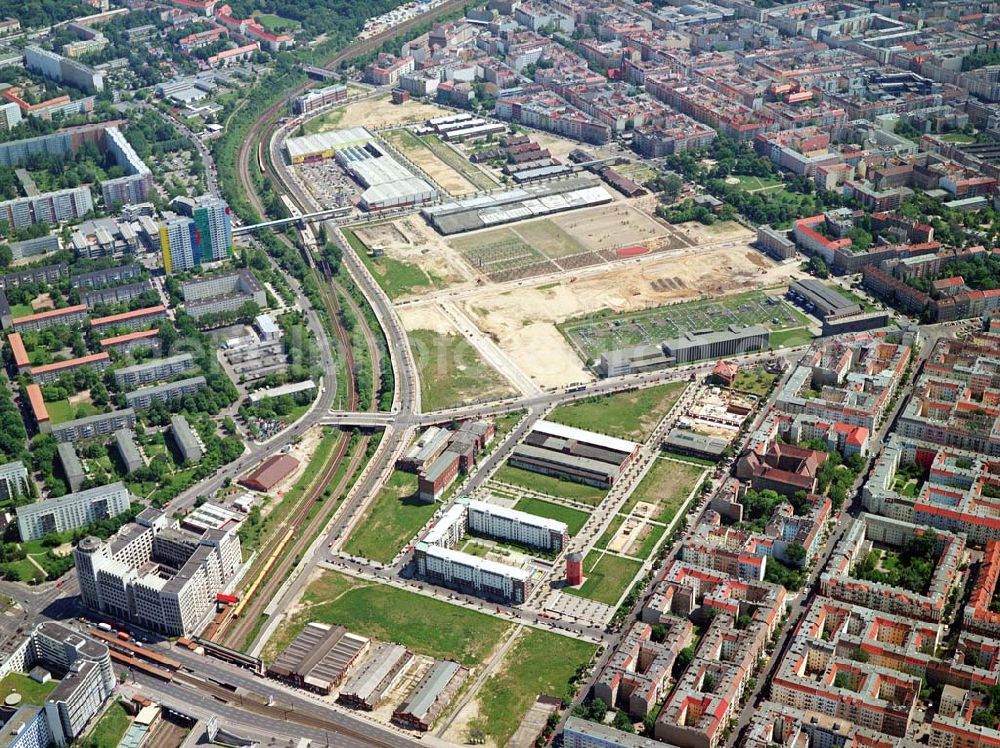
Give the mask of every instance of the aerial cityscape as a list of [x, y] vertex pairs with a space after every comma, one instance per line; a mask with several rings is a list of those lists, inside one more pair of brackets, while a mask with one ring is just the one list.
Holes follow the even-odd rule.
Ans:
[[378, 747], [487, 745], [496, 748], [1000, 748], [1000, 3], [965, 0], [377, 0], [367, 4], [339, 0], [0, 0], [0, 748]]

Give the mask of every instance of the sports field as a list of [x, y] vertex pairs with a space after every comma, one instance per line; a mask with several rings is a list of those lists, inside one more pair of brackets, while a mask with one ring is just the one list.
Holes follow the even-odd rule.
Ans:
[[558, 327], [583, 360], [590, 361], [605, 351], [646, 344], [653, 344], [691, 332], [724, 330], [731, 325], [746, 326], [761, 324], [774, 331], [801, 330], [802, 335], [809, 338], [807, 318], [782, 299], [779, 292], [752, 291], [724, 297], [685, 302], [624, 314], [605, 311], [561, 323]]
[[402, 643], [416, 653], [442, 659], [453, 659], [467, 666], [479, 664], [500, 640], [510, 624], [500, 619], [399, 588], [361, 580], [332, 571], [325, 571], [307, 587], [299, 604], [288, 620], [279, 627], [264, 649], [263, 658], [270, 663], [310, 621], [343, 625], [351, 632], [385, 641]]
[[672, 382], [643, 389], [626, 391], [608, 395], [596, 396], [577, 402], [559, 406], [548, 415], [548, 419], [562, 424], [639, 442], [644, 442], [658, 423], [672, 408], [687, 386], [687, 382]]
[[437, 506], [435, 503], [424, 503], [417, 498], [417, 475], [398, 470], [393, 472], [386, 484], [376, 497], [364, 519], [353, 531], [344, 546], [344, 552], [384, 563], [390, 562], [400, 550], [432, 516]]
[[565, 592], [614, 606], [632, 584], [641, 567], [640, 562], [593, 549], [584, 559], [584, 583], [578, 588], [566, 588]]
[[670, 523], [707, 471], [704, 467], [669, 459], [659, 458], [632, 493], [622, 508], [620, 513], [631, 514], [641, 502], [642, 513], [654, 520], [665, 523]]
[[408, 336], [420, 376], [422, 405], [425, 410], [436, 410], [468, 403], [502, 398], [516, 394], [506, 379], [487, 363], [465, 338], [457, 333], [444, 334], [428, 329], [409, 330]]

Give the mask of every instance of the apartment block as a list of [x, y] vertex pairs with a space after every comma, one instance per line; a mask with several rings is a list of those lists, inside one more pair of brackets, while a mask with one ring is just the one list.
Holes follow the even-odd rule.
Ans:
[[195, 319], [211, 314], [238, 310], [248, 303], [253, 303], [259, 308], [266, 307], [266, 295], [264, 289], [249, 270], [242, 268], [236, 271], [207, 277], [182, 283], [182, 291], [185, 302], [185, 311]]
[[837, 545], [825, 570], [820, 578], [820, 586], [823, 594], [846, 602], [924, 621], [937, 622], [941, 620], [951, 590], [961, 578], [960, 568], [965, 548], [964, 537], [940, 530], [936, 532], [935, 542], [939, 553], [934, 571], [926, 590], [915, 592], [879, 582], [873, 582], [851, 576], [855, 564], [870, 551], [874, 543], [902, 549], [913, 538], [926, 532], [927, 528], [902, 521], [865, 513], [854, 522]]
[[[58, 442], [74, 442], [95, 436], [111, 434], [122, 428], [134, 428], [136, 421], [136, 417], [134, 409], [130, 407], [102, 414], [98, 414], [56, 424], [49, 424], [47, 411], [45, 414], [46, 428], [41, 430], [51, 432]], [[40, 412], [33, 398], [32, 405], [35, 410], [37, 419]], [[41, 402], [41, 410], [44, 410], [44, 402]], [[39, 401], [41, 396], [39, 392]]]
[[81, 528], [98, 521], [120, 515], [129, 509], [130, 499], [128, 491], [123, 483], [118, 482], [66, 495], [58, 498], [43, 499], [16, 509], [17, 520], [20, 536], [23, 541], [36, 540], [48, 534]]
[[168, 382], [155, 386], [139, 388], [125, 394], [126, 402], [129, 407], [140, 410], [150, 407], [154, 402], [168, 402], [179, 399], [187, 395], [195, 394], [206, 386], [206, 379], [201, 375], [180, 380]]
[[125, 389], [132, 389], [136, 387], [169, 378], [190, 370], [195, 366], [192, 354], [188, 353], [183, 353], [172, 356], [116, 369], [114, 373], [115, 379], [119, 387]]
[[146, 328], [167, 316], [167, 309], [162, 305], [153, 306], [92, 319], [90, 323], [91, 330], [96, 334], [106, 334], [112, 330], [137, 330]]
[[68, 306], [60, 309], [54, 309], [12, 319], [13, 329], [19, 333], [40, 331], [56, 325], [74, 325], [83, 321], [87, 315], [87, 307], [81, 304]]

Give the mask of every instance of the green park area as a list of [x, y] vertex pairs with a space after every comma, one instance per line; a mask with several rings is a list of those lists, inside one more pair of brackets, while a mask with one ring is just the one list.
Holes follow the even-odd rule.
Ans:
[[578, 588], [566, 588], [566, 592], [600, 602], [610, 606], [616, 606], [620, 598], [632, 584], [641, 567], [640, 561], [613, 555], [599, 550], [593, 550], [584, 558], [584, 583]]
[[415, 474], [396, 470], [376, 497], [361, 523], [354, 529], [343, 549], [348, 553], [384, 563], [390, 562], [401, 549], [433, 515], [437, 504], [423, 502], [418, 498], [417, 491], [418, 482]]
[[275, 633], [265, 648], [263, 656], [266, 661], [273, 661], [302, 630], [309, 621], [342, 625], [352, 632], [384, 641], [398, 642], [419, 654], [441, 659], [452, 659], [466, 666], [473, 666], [482, 662], [508, 629], [510, 625], [503, 620], [429, 597], [390, 586], [368, 582], [326, 570], [307, 587], [297, 610]]
[[698, 485], [706, 469], [700, 466], [661, 457], [657, 460], [631, 494], [621, 510], [622, 514], [630, 514], [640, 502], [654, 506], [650, 519], [669, 524], [684, 505], [691, 493]]
[[672, 382], [642, 389], [597, 396], [558, 407], [548, 416], [548, 420], [591, 431], [640, 442], [645, 441], [662, 418], [670, 411], [685, 389], [687, 382]]
[[600, 488], [522, 469], [505, 463], [491, 476], [494, 480], [546, 495], [564, 498], [590, 505], [595, 506], [603, 500], [607, 494], [607, 490]]
[[732, 386], [733, 390], [761, 397], [767, 395], [777, 376], [768, 372], [763, 368], [752, 368], [740, 367]]
[[116, 699], [109, 706], [90, 732], [83, 740], [82, 744], [83, 748], [104, 748], [108, 746], [117, 746], [132, 722], [132, 718], [125, 709], [121, 702]]
[[537, 696], [545, 694], [571, 702], [576, 686], [576, 675], [580, 666], [589, 662], [595, 651], [594, 645], [546, 631], [524, 628], [500, 667], [481, 687], [478, 695], [481, 716], [470, 724], [470, 730], [478, 730], [491, 738], [496, 745], [506, 745]]
[[520, 511], [566, 523], [570, 535], [576, 535], [584, 525], [589, 518], [589, 514], [579, 510], [557, 504], [532, 497], [524, 497], [519, 500], [514, 508]]
[[429, 411], [462, 405], [471, 402], [505, 398], [516, 394], [504, 378], [486, 362], [463, 336], [456, 334], [443, 334], [432, 330], [418, 329], [410, 331], [408, 335], [419, 373], [421, 385], [421, 400], [423, 408]]

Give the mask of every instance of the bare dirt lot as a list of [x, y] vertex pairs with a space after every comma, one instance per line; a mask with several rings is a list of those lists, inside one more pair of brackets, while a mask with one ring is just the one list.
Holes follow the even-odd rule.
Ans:
[[437, 286], [446, 287], [465, 282], [474, 282], [478, 275], [463, 262], [459, 253], [453, 250], [418, 216], [410, 216], [390, 223], [377, 226], [356, 228], [355, 233], [369, 247], [374, 245], [368, 241], [370, 237], [375, 245], [381, 245], [386, 256], [407, 263], [414, 264], [437, 280]]
[[443, 161], [413, 134], [404, 129], [398, 129], [381, 133], [384, 139], [399, 150], [402, 154], [423, 171], [443, 189], [451, 195], [455, 196], [475, 192], [475, 187], [463, 176]]
[[554, 217], [551, 222], [581, 243], [589, 250], [595, 251], [645, 243], [656, 238], [668, 237], [667, 231], [654, 220], [640, 211], [623, 202], [590, 210], [578, 211]]
[[354, 126], [362, 126], [370, 128], [379, 128], [397, 125], [422, 123], [430, 118], [451, 114], [451, 111], [412, 100], [400, 105], [393, 104], [387, 95], [351, 103], [341, 108], [336, 109], [324, 116], [316, 131], [320, 132]]
[[621, 312], [662, 305], [672, 301], [724, 294], [780, 285], [797, 272], [794, 267], [775, 265], [766, 260], [767, 269], [759, 267], [760, 253], [741, 243], [737, 246], [688, 251], [683, 254], [610, 267], [606, 271], [576, 278], [572, 276], [560, 283], [491, 292], [487, 289], [461, 302], [466, 312], [481, 329], [496, 340], [501, 349], [526, 373], [534, 377], [544, 387], [559, 387], [592, 378], [583, 363], [556, 328], [554, 324], [572, 317], [606, 308]]

